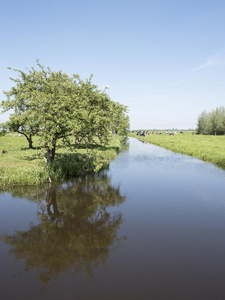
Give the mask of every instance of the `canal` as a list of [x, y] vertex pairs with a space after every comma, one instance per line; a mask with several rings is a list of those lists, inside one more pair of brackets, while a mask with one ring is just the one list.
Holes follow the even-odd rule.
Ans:
[[0, 194], [0, 298], [6, 300], [46, 299], [109, 300], [138, 300], [142, 299], [163, 300], [220, 300], [225, 296], [225, 171], [212, 164], [184, 155], [172, 152], [150, 144], [145, 144], [130, 137], [128, 149], [120, 154], [111, 163], [109, 169], [97, 175], [87, 175], [50, 186], [32, 187], [12, 187]]

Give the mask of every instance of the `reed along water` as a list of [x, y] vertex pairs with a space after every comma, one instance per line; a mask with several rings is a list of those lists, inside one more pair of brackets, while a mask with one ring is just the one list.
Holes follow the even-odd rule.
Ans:
[[140, 300], [144, 299], [161, 300], [219, 300], [225, 298], [225, 171], [215, 165], [184, 155], [179, 154], [130, 138], [128, 149], [122, 153], [113, 161], [108, 169], [96, 175], [88, 175], [48, 186], [36, 187], [11, 187], [0, 194], [0, 298], [6, 300], [42, 299], [67, 300], [73, 299], [84, 300]]

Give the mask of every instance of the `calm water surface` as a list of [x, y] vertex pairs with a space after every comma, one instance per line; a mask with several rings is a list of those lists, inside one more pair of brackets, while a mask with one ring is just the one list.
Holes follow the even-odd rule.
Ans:
[[129, 300], [138, 299], [167, 300], [225, 300], [225, 171], [211, 164], [183, 155], [173, 153], [162, 148], [131, 139], [129, 149], [118, 156], [111, 164], [109, 169], [97, 176], [87, 176], [75, 179], [49, 187], [14, 187], [0, 194], [0, 299], [9, 300], [43, 299], [84, 300], [106, 299]]

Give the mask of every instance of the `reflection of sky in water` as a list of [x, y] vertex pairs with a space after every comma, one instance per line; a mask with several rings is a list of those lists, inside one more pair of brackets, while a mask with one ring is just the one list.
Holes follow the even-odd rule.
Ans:
[[174, 180], [179, 180], [179, 176], [183, 180], [187, 179], [188, 174], [192, 177], [201, 175], [201, 177], [197, 179], [200, 181], [205, 177], [213, 177], [214, 181], [219, 180], [225, 180], [225, 173], [223, 169], [218, 167], [213, 164], [205, 162], [196, 158], [181, 154], [173, 152], [157, 146], [149, 144], [144, 144], [139, 141], [131, 138], [130, 143], [129, 151], [120, 154], [118, 158], [110, 166], [120, 166], [121, 169], [125, 168], [124, 172], [126, 172], [132, 176], [131, 171], [135, 171], [136, 176], [144, 176], [154, 177], [158, 173], [164, 173], [168, 177], [167, 180], [171, 180], [170, 175], [175, 172], [175, 176]]
[[[143, 208], [136, 207], [137, 211], [142, 210], [142, 217], [146, 214], [150, 214], [149, 209], [153, 210], [158, 207], [164, 208], [160, 215], [158, 210], [152, 217], [162, 217], [165, 213], [165, 219], [168, 212], [165, 208], [172, 209], [176, 211], [182, 210], [183, 217], [186, 221], [186, 215], [189, 210], [191, 212], [196, 209], [201, 209], [201, 205], [205, 205], [223, 215], [224, 211], [220, 212], [221, 204], [223, 210], [225, 203], [225, 171], [222, 169], [210, 163], [206, 163], [196, 158], [176, 153], [154, 145], [141, 143], [135, 139], [130, 139], [130, 146], [129, 151], [121, 154], [111, 166], [110, 171], [115, 182], [121, 182], [121, 191], [127, 192], [127, 199], [126, 206], [128, 201], [134, 201], [134, 206], [137, 204]], [[179, 223], [183, 219], [177, 216]], [[116, 170], [119, 166], [120, 171]], [[173, 221], [176, 222], [175, 216]]]

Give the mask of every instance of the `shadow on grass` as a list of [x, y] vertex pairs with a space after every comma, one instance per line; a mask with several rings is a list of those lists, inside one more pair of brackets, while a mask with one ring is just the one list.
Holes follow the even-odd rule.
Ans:
[[29, 150], [41, 150], [41, 147], [40, 146], [32, 148], [26, 147], [21, 148], [22, 151]]
[[119, 151], [119, 147], [115, 146], [110, 146], [112, 147], [106, 146], [91, 144], [89, 147], [89, 149], [94, 150], [99, 150], [103, 151], [112, 150]]
[[[90, 144], [87, 146], [84, 144], [72, 144], [72, 147], [71, 147], [73, 151], [80, 150], [87, 150], [85, 149], [92, 150], [97, 150], [104, 151], [113, 150], [118, 151], [119, 149], [119, 147], [117, 146], [105, 146], [98, 144]], [[57, 149], [63, 149], [66, 147], [62, 145], [57, 145]]]
[[[52, 165], [59, 163], [58, 162], [64, 163], [65, 162], [71, 162], [69, 163], [76, 161], [85, 161], [88, 159], [90, 160], [91, 155], [93, 159], [94, 156], [95, 155], [90, 152], [91, 153], [82, 153], [82, 154], [78, 152], [68, 152], [66, 153], [56, 153], [55, 156], [54, 163], [53, 161]], [[40, 156], [35, 153], [30, 152], [29, 155], [22, 157], [22, 160], [31, 161], [33, 161], [37, 159], [42, 159]], [[116, 149], [116, 147], [114, 148], [113, 147], [111, 148], [102, 149], [102, 151], [106, 151], [107, 149]], [[85, 148], [79, 148], [82, 149], [87, 149]], [[99, 151], [99, 148], [95, 148], [98, 149]], [[58, 149], [60, 148], [59, 146]]]
[[[29, 161], [33, 161], [37, 159], [37, 155], [35, 154], [30, 154], [32, 155], [22, 157], [21, 159], [24, 160]], [[40, 160], [40, 158], [38, 155], [38, 160]]]
[[[71, 152], [63, 153], [59, 153], [57, 152], [56, 151], [54, 165], [56, 161], [71, 161], [69, 162], [75, 161], [79, 161], [80, 157], [84, 162], [86, 156], [86, 160], [90, 160], [91, 155], [92, 156], [92, 160], [95, 155], [91, 153], [92, 150], [99, 151], [102, 153], [97, 155], [101, 156], [101, 154], [104, 158], [104, 152], [111, 150], [115, 151], [118, 155], [118, 153], [127, 149], [128, 145], [126, 141], [122, 144], [121, 148], [117, 146], [105, 146], [97, 144], [91, 144], [87, 147], [83, 144], [78, 145], [74, 144], [73, 143]], [[33, 154], [31, 151], [29, 157], [28, 155], [23, 158], [23, 160], [32, 161], [36, 160], [37, 158], [37, 153], [33, 152]], [[77, 151], [81, 150], [91, 150], [85, 154], [84, 153], [82, 154], [78, 152]], [[65, 149], [65, 146], [61, 145], [57, 145], [57, 150], [61, 149]], [[38, 147], [34, 149], [32, 150], [42, 150], [40, 149], [42, 148]], [[28, 148], [23, 148], [20, 150], [31, 150]], [[40, 159], [39, 154], [38, 157]]]
[[[83, 161], [88, 158], [88, 154], [83, 154], [76, 152], [71, 152], [67, 153], [57, 153], [55, 154], [55, 158], [53, 163], [50, 163], [53, 165], [58, 163], [59, 162], [63, 163], [66, 162], [70, 162], [82, 160]], [[38, 154], [38, 157], [35, 153], [33, 154], [32, 154], [22, 157], [23, 160], [29, 161], [33, 161], [37, 159], [37, 157], [40, 161], [40, 159], [44, 159], [39, 156]]]

